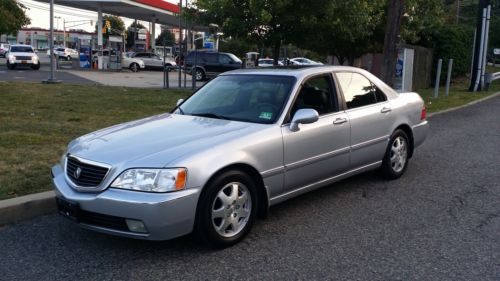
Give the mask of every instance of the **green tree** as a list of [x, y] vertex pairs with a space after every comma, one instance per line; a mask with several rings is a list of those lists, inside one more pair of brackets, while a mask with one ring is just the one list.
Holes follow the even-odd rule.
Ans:
[[137, 33], [139, 29], [143, 29], [146, 27], [140, 23], [135, 21], [127, 28], [126, 47], [129, 48], [133, 47], [135, 42], [135, 38], [137, 37]]
[[157, 38], [155, 42], [157, 46], [163, 46], [164, 44], [164, 39], [165, 41], [165, 46], [172, 46], [176, 43], [174, 34], [167, 29], [163, 29]]
[[310, 49], [326, 55], [335, 55], [342, 64], [346, 61], [351, 65], [353, 64], [355, 59], [368, 52], [380, 50], [383, 39], [383, 33], [380, 35], [384, 18], [384, 12], [385, 0], [353, 0], [349, 1], [341, 0], [331, 0], [326, 3], [316, 16], [316, 20], [311, 24], [303, 26], [307, 29], [303, 34], [306, 38], [302, 40], [296, 40], [298, 46]]
[[446, 19], [445, 6], [442, 0], [406, 0], [405, 9], [401, 32], [402, 39], [407, 43], [414, 44], [418, 44], [422, 39], [427, 41], [430, 37], [434, 30], [438, 29], [444, 24]]
[[[109, 35], [115, 35], [120, 36], [124, 34], [125, 30], [125, 26], [124, 22], [121, 18], [121, 17], [110, 15], [104, 15], [103, 17], [102, 24], [102, 28], [104, 28], [106, 24], [106, 20], [110, 22], [111, 29], [109, 33], [107, 31], [106, 34]], [[96, 33], [97, 31], [97, 24], [96, 26]]]
[[0, 0], [0, 35], [5, 34], [16, 34], [24, 26], [30, 24], [30, 18], [25, 14], [26, 7], [22, 4], [15, 0]]
[[314, 11], [318, 11], [322, 9], [322, 5], [325, 0], [308, 1], [296, 0], [277, 0], [273, 1], [263, 0], [236, 0], [232, 1], [222, 0], [197, 0], [193, 5], [198, 8], [197, 12], [191, 13], [198, 23], [206, 25], [213, 23], [217, 24], [224, 35], [239, 38], [247, 38], [261, 46], [270, 46], [273, 51], [273, 55], [276, 65], [280, 51], [280, 46], [284, 43], [293, 43], [300, 39], [299, 34], [306, 30], [304, 27], [315, 21], [314, 16]]

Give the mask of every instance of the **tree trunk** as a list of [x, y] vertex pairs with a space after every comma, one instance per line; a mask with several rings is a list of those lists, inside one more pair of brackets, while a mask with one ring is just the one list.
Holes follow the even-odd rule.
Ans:
[[273, 55], [274, 63], [273, 61], [274, 66], [277, 66], [278, 64], [280, 52], [281, 42], [279, 41], [275, 41], [273, 47]]
[[344, 65], [345, 59], [343, 56], [336, 56], [338, 60], [340, 65]]
[[381, 79], [386, 83], [392, 87], [394, 74], [395, 64], [397, 57], [397, 51], [396, 46], [400, 32], [403, 11], [404, 9], [404, 0], [388, 0], [387, 17], [387, 22], [385, 32], [384, 45], [383, 52], [382, 75]]

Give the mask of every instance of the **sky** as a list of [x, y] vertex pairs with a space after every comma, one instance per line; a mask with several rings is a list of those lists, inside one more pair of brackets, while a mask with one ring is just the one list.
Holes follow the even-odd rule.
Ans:
[[[63, 18], [66, 22], [71, 21], [78, 21], [82, 20], [83, 22], [66, 23], [66, 29], [82, 29], [91, 32], [96, 31], [94, 26], [97, 19], [97, 12], [77, 9], [59, 5], [57, 5], [57, 0], [55, 0], [54, 13], [54, 28], [61, 30], [63, 29]], [[47, 29], [50, 27], [49, 18], [50, 20], [49, 4], [35, 1], [33, 0], [17, 0], [28, 8], [27, 13], [31, 20], [29, 27], [37, 27]], [[129, 26], [133, 21], [133, 19], [123, 18], [126, 26]], [[156, 27], [157, 32], [155, 33], [159, 34], [160, 27], [158, 24]], [[163, 0], [167, 2], [176, 3], [179, 1], [167, 0]], [[68, 28], [68, 26], [75, 25], [80, 23], [81, 25]], [[147, 27], [148, 27], [148, 22], [141, 22]], [[93, 25], [89, 24], [91, 19], [93, 21]], [[88, 19], [88, 23], [84, 21]]]

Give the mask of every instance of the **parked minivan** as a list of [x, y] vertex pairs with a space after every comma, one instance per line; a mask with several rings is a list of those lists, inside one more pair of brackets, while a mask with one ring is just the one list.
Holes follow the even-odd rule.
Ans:
[[186, 60], [186, 65], [187, 69], [195, 68], [195, 77], [197, 81], [201, 81], [215, 76], [221, 73], [232, 70], [239, 69], [242, 67], [242, 61], [237, 57], [233, 54], [229, 53], [216, 52], [200, 51], [193, 51], [187, 55]]

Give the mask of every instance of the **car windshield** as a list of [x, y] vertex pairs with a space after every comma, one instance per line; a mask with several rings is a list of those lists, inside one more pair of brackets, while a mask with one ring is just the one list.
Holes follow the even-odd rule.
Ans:
[[32, 53], [34, 52], [32, 48], [33, 47], [27, 46], [11, 46], [10, 51], [11, 52], [19, 52]]
[[280, 115], [293, 87], [295, 81], [295, 77], [284, 76], [244, 75], [224, 75], [216, 78], [207, 84], [177, 108], [173, 113], [239, 121], [266, 124], [274, 123]]
[[233, 54], [230, 53], [228, 54], [235, 62], [242, 63], [242, 62], [238, 57]]
[[63, 48], [57, 48], [56, 51], [65, 51], [65, 49]]

